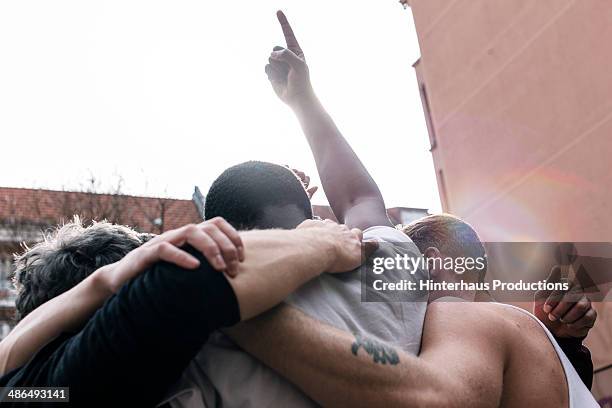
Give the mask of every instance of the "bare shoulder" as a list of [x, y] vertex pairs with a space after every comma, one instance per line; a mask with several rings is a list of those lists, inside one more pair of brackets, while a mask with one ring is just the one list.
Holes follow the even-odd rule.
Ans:
[[439, 326], [454, 327], [463, 330], [468, 327], [473, 331], [497, 329], [505, 329], [511, 319], [500, 306], [487, 302], [440, 301], [428, 304], [426, 322], [432, 325]]
[[530, 332], [541, 332], [538, 322], [523, 312], [506, 306], [488, 302], [451, 302], [442, 301], [433, 303], [428, 306], [425, 322], [424, 341], [433, 341], [440, 339], [447, 342], [451, 338], [461, 341], [468, 341], [478, 347], [490, 347], [496, 352], [507, 353], [517, 339]]
[[427, 318], [433, 321], [439, 321], [443, 320], [446, 324], [462, 326], [469, 324], [471, 328], [477, 330], [494, 328], [505, 331], [527, 326], [531, 327], [538, 328], [539, 324], [527, 314], [513, 308], [491, 302], [480, 302], [442, 301], [431, 303], [427, 309]]
[[[547, 407], [566, 406], [567, 391], [562, 367], [547, 336], [536, 320], [520, 310], [494, 303], [454, 302], [435, 302], [428, 306], [424, 329], [421, 356], [435, 364], [458, 373], [465, 385], [464, 389], [476, 395], [489, 395], [491, 401], [497, 401], [495, 405], [514, 406], [538, 406]], [[503, 390], [513, 390], [513, 392], [503, 392]]]
[[447, 349], [452, 348], [463, 350], [471, 349], [475, 353], [483, 355], [487, 354], [492, 358], [499, 357], [503, 360], [508, 351], [508, 332], [512, 330], [510, 320], [500, 313], [497, 306], [487, 303], [441, 301], [432, 303], [428, 306], [424, 326], [422, 345], [422, 352], [443, 348]]
[[505, 364], [508, 360], [508, 349], [504, 334], [507, 323], [500, 320], [495, 309], [484, 303], [442, 301], [430, 304], [427, 309], [423, 333], [420, 357], [435, 367], [442, 368], [445, 372], [454, 374], [455, 384], [466, 402], [471, 400], [470, 407], [477, 402], [482, 406], [485, 400], [492, 406], [498, 406], [501, 400], [504, 381]]
[[450, 347], [462, 350], [469, 350], [482, 357], [487, 357], [493, 359], [502, 358], [505, 364], [516, 365], [511, 363], [527, 358], [544, 364], [559, 365], [558, 359], [547, 335], [537, 320], [522, 311], [506, 305], [489, 302], [434, 302], [428, 306], [423, 333], [423, 350]]

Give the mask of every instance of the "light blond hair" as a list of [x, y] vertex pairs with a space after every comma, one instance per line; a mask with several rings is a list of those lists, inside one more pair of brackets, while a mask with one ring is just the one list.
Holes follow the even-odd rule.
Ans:
[[[444, 213], [424, 217], [402, 227], [401, 230], [412, 239], [422, 253], [431, 247], [437, 248], [442, 253], [448, 256], [457, 257], [470, 257], [475, 259], [481, 257], [486, 260], [486, 251], [478, 235], [472, 226], [454, 215]], [[477, 271], [478, 275], [478, 281], [483, 282], [486, 268]]]

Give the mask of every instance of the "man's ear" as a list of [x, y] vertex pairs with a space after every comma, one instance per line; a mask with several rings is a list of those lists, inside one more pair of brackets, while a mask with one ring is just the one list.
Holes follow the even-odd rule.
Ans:
[[428, 269], [429, 271], [430, 277], [435, 278], [440, 274], [442, 270], [437, 268], [436, 266], [441, 264], [441, 262], [434, 262], [433, 259], [440, 258], [442, 257], [440, 251], [435, 247], [428, 247], [423, 254], [426, 260], [433, 260], [427, 262]]

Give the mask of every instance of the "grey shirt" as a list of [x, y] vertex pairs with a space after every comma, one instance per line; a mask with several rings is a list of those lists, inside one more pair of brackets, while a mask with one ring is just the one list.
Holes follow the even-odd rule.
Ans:
[[[311, 407], [317, 405], [295, 386], [250, 355], [240, 349], [221, 333], [215, 333], [186, 369], [179, 383], [169, 392], [167, 400], [173, 408], [212, 407]], [[419, 351], [427, 303], [427, 292], [416, 293], [409, 301], [397, 302], [392, 295], [380, 302], [362, 302], [362, 280], [359, 270], [337, 275], [324, 274], [303, 286], [286, 301], [314, 318], [343, 330], [374, 337], [392, 344], [415, 356]], [[421, 255], [415, 244], [399, 230], [389, 227], [373, 227], [364, 231], [364, 239], [384, 242], [373, 256], [394, 257], [398, 254], [417, 257]], [[379, 278], [389, 281], [408, 279], [416, 281], [428, 278], [427, 272], [421, 269], [412, 275], [402, 271], [387, 271]]]

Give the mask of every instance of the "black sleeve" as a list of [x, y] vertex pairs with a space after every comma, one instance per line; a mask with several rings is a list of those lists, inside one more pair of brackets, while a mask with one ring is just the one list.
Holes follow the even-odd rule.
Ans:
[[238, 303], [231, 286], [222, 273], [215, 271], [203, 257], [191, 248], [187, 249], [202, 262], [197, 270], [185, 270], [167, 263], [159, 263], [124, 286], [99, 309], [80, 332], [56, 345], [55, 341], [39, 352], [32, 360], [5, 382], [9, 386], [69, 386], [71, 406], [117, 406], [129, 403], [133, 406], [154, 406], [163, 396], [167, 388], [177, 380], [184, 369], [206, 341], [210, 333], [218, 328], [235, 324], [240, 320]]
[[593, 364], [590, 351], [587, 347], [582, 344], [583, 339], [577, 338], [561, 338], [555, 337], [557, 342], [572, 364], [582, 380], [589, 390], [591, 389], [593, 380]]

